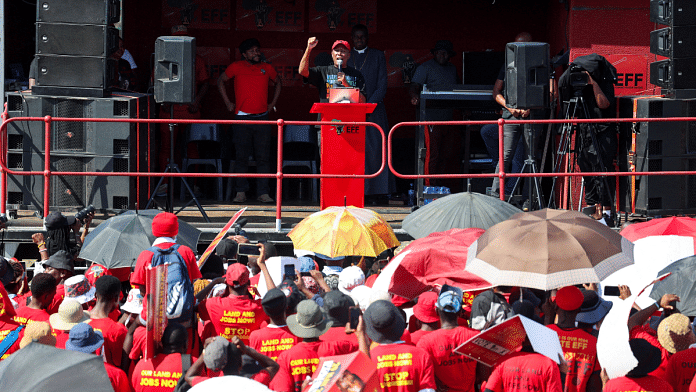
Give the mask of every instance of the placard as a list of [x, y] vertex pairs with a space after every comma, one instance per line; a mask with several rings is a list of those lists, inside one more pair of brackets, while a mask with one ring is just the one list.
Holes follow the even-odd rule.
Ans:
[[285, 0], [244, 0], [237, 1], [236, 14], [236, 31], [271, 31], [304, 32], [305, 16], [305, 0], [299, 0], [287, 1]]

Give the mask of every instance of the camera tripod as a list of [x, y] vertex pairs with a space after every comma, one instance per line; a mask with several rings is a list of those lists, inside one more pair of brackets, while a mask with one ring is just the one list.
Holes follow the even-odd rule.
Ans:
[[[174, 134], [175, 124], [171, 121], [168, 125], [170, 134], [169, 138], [170, 148], [169, 160], [164, 173], [181, 173], [177, 165], [174, 161]], [[206, 222], [210, 222], [210, 220], [202, 206], [195, 195], [192, 189], [187, 182], [185, 177], [180, 177], [183, 184], [187, 189], [192, 198], [188, 203], [177, 212], [178, 213], [194, 201]], [[173, 212], [173, 181], [175, 177], [169, 177], [169, 180], [167, 184], [167, 197], [164, 210], [167, 212]], [[151, 204], [158, 204], [155, 199], [158, 189], [162, 184], [166, 177], [162, 176], [159, 180], [155, 187], [154, 191], [149, 199], [145, 209], [149, 209]], [[170, 119], [174, 120], [173, 111], [173, 104], [170, 102]]]
[[[524, 126], [523, 137], [525, 138], [527, 157], [519, 173], [538, 173], [538, 170], [536, 162], [536, 134], [537, 130], [529, 123], [525, 123]], [[537, 210], [545, 208], [544, 198], [541, 189], [539, 177], [527, 177], [530, 182], [527, 188], [528, 194], [528, 198], [530, 205], [530, 210]], [[507, 201], [511, 203], [514, 193], [520, 185], [520, 180], [524, 179], [521, 177], [516, 177], [515, 185]], [[530, 119], [534, 118], [530, 114]]]
[[[578, 140], [573, 147], [572, 135], [578, 128], [578, 124], [572, 124], [572, 120], [576, 118], [583, 118], [587, 119], [592, 118], [587, 107], [584, 99], [581, 94], [582, 90], [576, 90], [573, 97], [568, 101], [563, 102], [566, 104], [565, 117], [566, 122], [562, 126], [560, 134], [560, 140], [553, 164], [553, 173], [559, 173], [564, 159], [575, 153], [572, 160], [567, 158], [565, 172], [573, 172], [575, 164], [577, 160], [577, 155], [583, 147], [578, 145]], [[587, 123], [588, 129], [586, 133], [590, 136], [592, 145], [597, 155], [599, 168], [602, 173], [608, 171], [602, 159], [605, 153], [602, 147], [598, 142], [596, 137], [597, 131], [595, 123]], [[614, 202], [606, 176], [602, 177], [603, 186], [602, 193], [606, 192], [612, 206]], [[585, 181], [583, 177], [577, 208], [578, 212], [582, 207], [582, 202], [584, 195]], [[555, 206], [555, 192], [552, 192], [551, 199], [549, 204]], [[552, 189], [555, 189], [556, 183], [558, 177], [553, 177]], [[588, 135], [581, 135], [577, 132], [582, 141]], [[577, 117], [580, 113], [585, 117]]]

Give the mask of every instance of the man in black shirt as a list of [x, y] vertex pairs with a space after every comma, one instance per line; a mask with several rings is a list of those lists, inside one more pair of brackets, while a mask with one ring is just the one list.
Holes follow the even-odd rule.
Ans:
[[[311, 84], [315, 86], [319, 89], [319, 94], [320, 102], [329, 102], [329, 89], [336, 87], [350, 87], [357, 88], [361, 91], [360, 98], [360, 102], [365, 102], [365, 98], [362, 92], [364, 88], [364, 79], [361, 73], [356, 69], [346, 65], [350, 56], [350, 45], [347, 41], [339, 40], [335, 41], [332, 47], [331, 55], [333, 60], [333, 65], [309, 67], [309, 58], [312, 50], [318, 45], [318, 41], [316, 37], [312, 37], [308, 40], [308, 44], [299, 66], [299, 73]], [[339, 70], [339, 60], [342, 64]]]

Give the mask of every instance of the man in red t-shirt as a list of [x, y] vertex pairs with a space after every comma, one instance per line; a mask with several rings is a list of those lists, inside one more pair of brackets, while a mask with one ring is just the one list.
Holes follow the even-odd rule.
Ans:
[[[81, 352], [88, 354], [93, 354], [102, 347], [104, 340], [102, 336], [99, 332], [95, 332], [91, 326], [86, 324], [78, 324], [70, 330], [69, 337], [65, 347], [67, 350]], [[131, 390], [127, 376], [124, 371], [108, 363], [104, 362], [105, 369], [115, 392], [130, 392]]]
[[47, 309], [48, 314], [53, 314], [57, 312], [59, 307], [65, 296], [65, 281], [74, 275], [74, 265], [73, 256], [68, 252], [63, 250], [59, 250], [48, 258], [43, 264], [44, 272], [52, 275], [56, 280], [57, 286], [53, 301]]
[[271, 383], [270, 388], [277, 392], [299, 392], [306, 377], [312, 375], [318, 366], [320, 357], [347, 354], [352, 351], [351, 343], [344, 341], [320, 341], [318, 337], [327, 332], [332, 324], [324, 315], [320, 307], [312, 300], [302, 300], [297, 307], [297, 313], [287, 318], [288, 326], [292, 334], [304, 340], [289, 350], [282, 352], [278, 357], [277, 361], [280, 367], [278, 372]]
[[90, 313], [91, 319], [89, 323], [95, 330], [103, 335], [104, 339], [104, 354], [105, 362], [118, 367], [124, 370], [128, 370], [128, 360], [122, 360], [128, 357], [127, 353], [124, 351], [123, 346], [128, 330], [125, 326], [112, 320], [108, 315], [115, 309], [119, 308], [118, 302], [121, 291], [121, 284], [118, 278], [110, 275], [105, 275], [97, 279], [95, 283], [96, 290], [95, 294], [97, 302]]
[[675, 392], [687, 392], [696, 372], [696, 350], [693, 345], [696, 341], [696, 337], [693, 332], [691, 324], [688, 317], [679, 313], [671, 315], [660, 322], [658, 329], [658, 339], [660, 343], [666, 350], [672, 354], [667, 361], [665, 375], [664, 379], [672, 386]]
[[[360, 319], [356, 332], [360, 346], [360, 350], [368, 355], [377, 366], [378, 376], [382, 392], [401, 392], [436, 391], [436, 386], [434, 368], [432, 357], [423, 349], [403, 342], [401, 338], [405, 330], [406, 324], [404, 319], [397, 308], [391, 302], [384, 300], [378, 300], [371, 304]], [[378, 343], [376, 347], [369, 349], [363, 328], [372, 341]]]
[[[152, 234], [157, 237], [152, 245], [162, 249], [168, 249], [176, 244], [175, 238], [178, 233], [178, 218], [174, 213], [163, 212], [158, 214], [153, 218], [152, 227]], [[153, 253], [148, 250], [143, 250], [137, 258], [135, 269], [130, 280], [132, 285], [139, 287], [143, 298], [147, 299], [146, 278], [146, 271], [152, 261]], [[200, 271], [197, 265], [194, 252], [186, 246], [182, 245], [177, 250], [185, 262], [189, 277], [191, 281], [202, 278]], [[147, 301], [143, 299], [143, 310], [141, 314], [142, 319], [147, 321]]]
[[441, 324], [441, 328], [422, 336], [416, 346], [422, 348], [432, 356], [435, 370], [435, 378], [440, 390], [446, 389], [451, 392], [475, 392], [476, 371], [477, 363], [473, 359], [453, 353], [454, 349], [477, 334], [478, 331], [458, 325], [459, 314], [461, 310], [463, 299], [461, 290], [453, 287], [439, 294], [437, 301], [437, 313]]
[[31, 287], [32, 295], [30, 303], [26, 306], [16, 309], [16, 315], [13, 320], [22, 325], [26, 325], [34, 321], [38, 321], [49, 322], [49, 315], [46, 310], [51, 304], [56, 293], [56, 279], [51, 275], [47, 273], [41, 273], [34, 276], [31, 282]]
[[[260, 300], [251, 299], [248, 292], [249, 282], [249, 271], [243, 264], [233, 263], [228, 267], [225, 279], [229, 295], [225, 297], [214, 297], [203, 300], [197, 307], [201, 319], [205, 321], [211, 320], [217, 334], [229, 340], [234, 336], [238, 336], [244, 343], [248, 345], [251, 332], [258, 329], [262, 322], [266, 321], [267, 317], [262, 308]], [[217, 284], [220, 278], [213, 281]]]
[[576, 317], [579, 312], [585, 297], [580, 289], [574, 286], [567, 286], [558, 290], [556, 300], [558, 320], [557, 324], [548, 325], [547, 327], [557, 332], [564, 354], [564, 358], [568, 364], [568, 371], [565, 377], [564, 392], [575, 392], [596, 391], [601, 389], [600, 368], [597, 358], [597, 338], [576, 326]]
[[[268, 120], [269, 111], [274, 110], [281, 91], [281, 79], [274, 67], [267, 63], [261, 61], [260, 43], [257, 39], [253, 38], [242, 41], [239, 48], [244, 60], [233, 62], [220, 76], [217, 82], [217, 86], [227, 108], [230, 112], [235, 113], [235, 120], [251, 120], [255, 121]], [[271, 141], [275, 131], [271, 125], [255, 125], [239, 124], [234, 127], [233, 138], [236, 154], [236, 159], [234, 169], [236, 173], [247, 173], [249, 157], [252, 152], [257, 164], [257, 173], [270, 173], [270, 155]], [[268, 178], [258, 178], [257, 183], [257, 200], [266, 203], [272, 203], [273, 199], [269, 195], [270, 190]], [[239, 176], [236, 180], [236, 189], [237, 193], [233, 201], [240, 204], [246, 201], [246, 193], [249, 188], [247, 179]], [[229, 100], [225, 83], [234, 78], [235, 103]], [[272, 101], [268, 103], [268, 85], [275, 85], [275, 91]]]
[[485, 392], [563, 392], [563, 387], [561, 381], [559, 367], [554, 361], [540, 354], [534, 352], [528, 339], [526, 339], [521, 351], [510, 355], [503, 361], [497, 364], [487, 382]]
[[661, 361], [660, 350], [644, 339], [631, 339], [629, 342], [633, 355], [638, 361], [638, 365], [630, 371], [624, 376], [605, 381], [603, 392], [673, 392], [673, 389], [668, 382], [659, 377], [648, 375], [660, 366]]
[[270, 320], [268, 326], [252, 332], [249, 338], [249, 346], [258, 352], [269, 357], [275, 361], [281, 353], [290, 349], [300, 341], [290, 330], [286, 324], [286, 318], [285, 313], [287, 304], [287, 300], [284, 293], [278, 287], [267, 291], [262, 301], [262, 306], [264, 311]]
[[319, 340], [326, 341], [349, 341], [353, 346], [353, 351], [358, 351], [358, 345], [356, 334], [346, 334], [346, 330], [345, 326], [349, 321], [350, 307], [355, 306], [353, 299], [349, 296], [338, 290], [333, 290], [326, 293], [324, 296], [323, 308], [329, 320], [332, 321], [332, 326], [327, 333], [321, 336]]
[[189, 366], [198, 358], [192, 358], [186, 354], [187, 342], [187, 329], [180, 324], [174, 323], [170, 323], [165, 329], [162, 338], [162, 348], [161, 352], [151, 359], [147, 360], [143, 359], [138, 362], [135, 367], [132, 375], [131, 384], [135, 392], [164, 392], [173, 391], [178, 381], [182, 374], [182, 367], [184, 359], [190, 361]]

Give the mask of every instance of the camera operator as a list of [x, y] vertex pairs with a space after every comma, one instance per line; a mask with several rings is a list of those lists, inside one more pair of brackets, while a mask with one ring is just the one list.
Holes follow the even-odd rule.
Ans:
[[[586, 118], [599, 119], [616, 117], [616, 102], [614, 94], [614, 84], [616, 80], [616, 68], [602, 56], [595, 54], [577, 57], [559, 79], [560, 96], [564, 104], [563, 110], [567, 118], [574, 115], [568, 109], [573, 109], [570, 103], [572, 98], [577, 97], [579, 102], [581, 97], [585, 108], [576, 103], [574, 118]], [[577, 125], [576, 144], [577, 163], [582, 172], [615, 172], [614, 162], [617, 152], [617, 136], [618, 128], [615, 123], [597, 123], [591, 124], [586, 123]], [[602, 205], [605, 220], [609, 226], [614, 226], [611, 209], [616, 182], [615, 177], [602, 177], [584, 176], [585, 198], [587, 205]], [[593, 141], [593, 133], [596, 145]]]
[[[74, 258], [78, 255], [85, 238], [89, 231], [90, 224], [94, 215], [94, 207], [87, 207], [75, 216], [65, 216], [58, 212], [51, 213], [46, 217], [45, 224], [47, 231], [46, 236], [42, 233], [36, 233], [32, 235], [32, 240], [37, 246], [39, 250], [41, 261], [45, 261], [52, 255], [61, 250], [68, 251]], [[80, 229], [84, 227], [83, 231], [80, 235]]]

